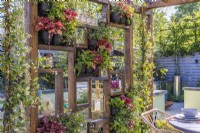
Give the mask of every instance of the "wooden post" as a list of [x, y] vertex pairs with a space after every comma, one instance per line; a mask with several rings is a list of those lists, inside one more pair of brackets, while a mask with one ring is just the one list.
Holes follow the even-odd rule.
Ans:
[[[146, 23], [147, 27], [147, 31], [150, 35], [150, 40], [152, 44], [153, 42], [152, 27], [152, 19], [153, 15], [152, 10], [148, 10], [144, 13], [147, 15], [147, 19]], [[153, 108], [153, 80], [154, 82], [153, 73], [153, 67], [150, 71], [151, 75], [150, 73], [151, 76], [149, 80], [150, 80], [148, 86], [148, 87], [150, 94], [151, 100], [151, 104], [149, 108], [148, 109], [148, 110]], [[149, 64], [152, 64], [153, 63], [153, 43], [152, 46], [150, 49], [152, 49], [151, 53], [152, 51], [152, 53], [149, 59], [147, 60], [149, 60]]]
[[[110, 93], [109, 80], [104, 80], [103, 83], [103, 87], [104, 99], [104, 103], [105, 109], [104, 114], [103, 114], [105, 118], [110, 118], [110, 105], [109, 102], [111, 93], [110, 95]], [[110, 129], [109, 122], [108, 122], [104, 124], [103, 127], [103, 133], [110, 133]]]
[[126, 29], [125, 30], [125, 77], [126, 85], [128, 88], [128, 90], [130, 90], [132, 85], [133, 79], [133, 27], [131, 24], [130, 28]]
[[76, 110], [76, 78], [74, 66], [75, 66], [75, 52], [68, 52], [68, 93], [69, 107], [69, 111], [75, 112]]
[[[36, 78], [38, 77], [38, 67], [37, 69], [38, 63], [38, 32], [35, 31], [36, 20], [37, 20], [38, 15], [37, 10], [37, 6], [36, 2], [31, 1], [30, 3], [29, 1], [30, 11], [30, 17], [29, 15], [30, 21], [29, 20], [30, 24], [30, 32], [31, 36], [30, 41], [30, 49], [31, 47], [30, 56], [30, 60], [34, 63], [34, 67], [33, 65], [30, 70], [31, 72], [31, 77], [32, 81]], [[38, 105], [35, 105], [35, 106], [31, 108], [30, 117], [30, 123], [31, 121], [30, 127], [31, 133], [36, 133], [38, 122]], [[37, 98], [37, 94], [32, 94], [35, 95]]]
[[56, 114], [60, 114], [64, 112], [64, 94], [63, 96], [64, 90], [63, 91], [64, 85], [64, 83], [63, 72], [58, 72], [60, 73], [55, 72], [55, 99], [56, 97], [55, 102], [55, 108]]

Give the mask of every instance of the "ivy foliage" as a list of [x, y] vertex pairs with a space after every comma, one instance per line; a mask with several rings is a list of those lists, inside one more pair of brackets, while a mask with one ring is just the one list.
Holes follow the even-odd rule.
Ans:
[[3, 117], [3, 125], [0, 125], [1, 132], [11, 133], [15, 132], [20, 133], [24, 132], [26, 126], [29, 124], [26, 112], [28, 106], [33, 106], [38, 99], [35, 99], [35, 95], [37, 91], [36, 80], [31, 80], [30, 73], [30, 64], [27, 60], [27, 56], [30, 50], [27, 44], [27, 38], [30, 36], [25, 33], [24, 24], [24, 13], [23, 15], [24, 7], [24, 1], [14, 1], [8, 0], [6, 1], [2, 1], [2, 5], [1, 5], [4, 9], [4, 14], [3, 21], [1, 25], [5, 32], [1, 35], [2, 41], [2, 45], [4, 52], [1, 54], [0, 59], [1, 64], [0, 65], [0, 70], [4, 74], [5, 78], [5, 86], [3, 89], [5, 97], [5, 101], [3, 103], [4, 114]]
[[154, 51], [153, 46], [153, 44], [151, 40], [151, 35], [150, 31], [147, 30], [147, 24], [146, 26], [147, 20], [146, 16], [142, 15], [136, 15], [134, 19], [134, 47], [134, 62], [133, 66], [134, 74], [134, 79], [133, 83], [132, 90], [129, 94], [129, 98], [130, 97], [133, 99], [134, 109], [134, 116], [133, 120], [135, 125], [134, 130], [135, 133], [144, 133], [149, 132], [149, 127], [144, 123], [143, 122], [141, 118], [141, 113], [143, 113], [146, 109], [151, 107], [152, 105], [151, 94], [152, 90], [149, 88], [154, 88], [152, 87], [151, 87], [153, 79], [153, 72], [154, 64], [152, 61], [152, 56]]

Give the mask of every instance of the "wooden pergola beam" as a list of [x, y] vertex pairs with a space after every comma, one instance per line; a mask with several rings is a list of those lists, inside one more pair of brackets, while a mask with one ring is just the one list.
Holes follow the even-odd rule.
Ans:
[[145, 8], [150, 9], [157, 8], [170, 6], [179, 5], [191, 3], [200, 2], [200, 0], [168, 0], [162, 1], [164, 0], [159, 0], [156, 2], [152, 2], [146, 5], [148, 6]]

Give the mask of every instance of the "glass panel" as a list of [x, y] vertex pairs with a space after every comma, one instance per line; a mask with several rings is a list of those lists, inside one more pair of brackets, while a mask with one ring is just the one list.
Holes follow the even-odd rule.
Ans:
[[50, 114], [55, 112], [55, 76], [54, 74], [44, 73], [40, 73], [39, 76], [39, 87], [38, 96], [42, 97], [41, 98], [41, 106], [39, 106], [39, 115], [50, 115]]
[[112, 74], [111, 77], [110, 83], [111, 93], [114, 92], [121, 92], [122, 90], [122, 86], [123, 88], [122, 83], [122, 76], [123, 78], [122, 73], [117, 73], [119, 74]]
[[92, 117], [96, 119], [102, 118], [103, 117], [104, 107], [104, 101], [103, 86], [103, 82], [98, 80], [94, 80], [93, 82], [92, 80]]
[[80, 46], [85, 46], [86, 45], [85, 42], [85, 35], [84, 37], [85, 32], [84, 28], [77, 28], [76, 33], [76, 38], [77, 36], [76, 41], [77, 46], [82, 47]]
[[88, 103], [88, 82], [77, 82], [76, 86], [77, 90], [76, 93], [77, 91], [77, 104], [83, 104]]

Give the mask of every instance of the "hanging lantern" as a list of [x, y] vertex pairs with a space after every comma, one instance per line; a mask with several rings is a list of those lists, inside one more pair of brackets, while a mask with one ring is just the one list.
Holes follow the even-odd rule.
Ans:
[[43, 56], [44, 60], [43, 63], [42, 63], [45, 68], [53, 68], [54, 64], [54, 58], [53, 54], [49, 53], [45, 53]]

